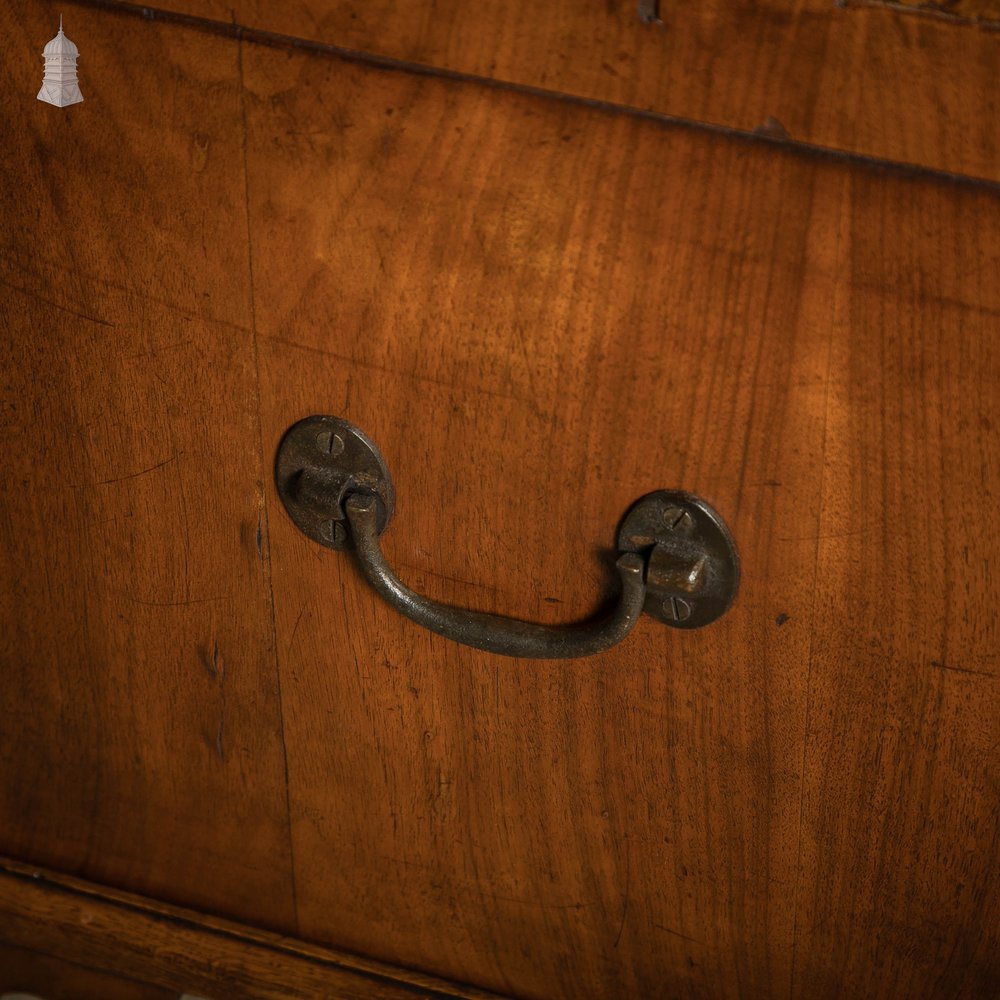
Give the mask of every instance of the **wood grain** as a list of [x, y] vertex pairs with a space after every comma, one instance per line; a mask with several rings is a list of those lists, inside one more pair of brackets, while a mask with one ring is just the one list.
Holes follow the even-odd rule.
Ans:
[[59, 18], [48, 4], [0, 12], [0, 28], [12, 47], [0, 70], [6, 143], [0, 163], [0, 376], [2, 380], [0, 544], [0, 710], [0, 850], [105, 882], [293, 930], [294, 912], [270, 595], [263, 552], [262, 476], [247, 251], [237, 51], [222, 40], [109, 17], [86, 41], [84, 103], [67, 111], [36, 101], [40, 47]]
[[26, 866], [0, 860], [0, 988], [52, 989], [45, 1000], [119, 1000], [155, 1000], [197, 990], [208, 996], [252, 1000], [403, 1000], [414, 997], [489, 1000], [490, 994], [398, 970], [349, 955], [306, 945], [259, 930]]
[[392, 58], [750, 132], [775, 119], [794, 141], [1000, 181], [997, 137], [1000, 129], [995, 92], [996, 34], [980, 26], [921, 16], [911, 9], [826, 0], [749, 0], [659, 4], [660, 24], [640, 21], [636, 0], [561, 0], [540, 4], [526, 0], [403, 2], [399, 0], [292, 0], [278, 5], [262, 0], [157, 0], [156, 8]]
[[[0, 17], [14, 56], [0, 67], [0, 101], [11, 128], [0, 222], [5, 406], [0, 781], [0, 850], [105, 883], [485, 988], [526, 997], [981, 997], [1000, 992], [996, 525], [1000, 196], [993, 189], [467, 81], [423, 75], [91, 8], [84, 104], [63, 112], [33, 101], [52, 7]], [[730, 523], [743, 557], [743, 589], [734, 610], [708, 630], [682, 635], [648, 621], [612, 653], [580, 663], [507, 662], [422, 632], [376, 601], [349, 558], [312, 545], [285, 518], [270, 482], [274, 449], [287, 426], [314, 411], [347, 416], [372, 436], [388, 459], [400, 501], [384, 547], [406, 580], [439, 599], [548, 622], [576, 618], [610, 596], [609, 552], [618, 518], [636, 497], [678, 485], [704, 495]]]
[[[100, 972], [74, 962], [64, 961], [28, 948], [14, 948], [0, 944], [0, 995], [11, 993], [29, 994], [47, 1000], [179, 1000], [179, 993], [121, 976]], [[42, 933], [52, 933], [48, 913]], [[37, 939], [31, 943], [37, 945]]]
[[995, 0], [891, 0], [895, 4], [912, 8], [930, 14], [963, 20], [971, 20], [994, 24], [1000, 23], [1000, 4]]
[[[854, 293], [836, 302], [834, 323], [840, 334], [831, 346], [822, 502], [815, 542], [818, 567], [813, 643], [807, 676], [810, 694], [804, 788], [794, 985], [806, 996], [837, 986], [845, 995], [892, 987], [900, 995], [991, 996], [998, 991], [1000, 905], [998, 748], [1000, 744], [1000, 661], [996, 609], [998, 539], [990, 514], [1000, 473], [1000, 356], [993, 330], [1000, 310], [994, 197], [945, 186], [921, 197], [908, 185], [890, 185], [880, 173], [852, 175], [847, 280]], [[893, 954], [905, 957], [889, 981], [882, 964]]]
[[271, 517], [275, 602], [302, 934], [400, 962], [521, 996], [887, 996], [988, 994], [998, 981], [995, 600], [990, 496], [997, 485], [997, 195], [968, 184], [944, 183], [493, 89], [250, 46], [245, 49], [251, 221], [265, 442], [273, 450], [286, 427], [313, 411], [346, 416], [370, 434], [389, 460], [399, 508], [383, 544], [412, 585], [438, 599], [542, 621], [569, 620], [593, 608], [610, 585], [607, 553], [619, 516], [651, 488], [682, 486], [706, 496], [732, 525], [745, 564], [742, 596], [727, 618], [703, 632], [682, 635], [648, 622], [614, 652], [579, 664], [500, 661], [425, 633], [377, 602], [348, 558], [310, 544], [284, 516]]

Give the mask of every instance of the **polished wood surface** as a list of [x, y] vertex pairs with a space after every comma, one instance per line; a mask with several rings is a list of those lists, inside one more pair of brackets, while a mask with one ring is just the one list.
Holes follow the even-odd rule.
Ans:
[[47, 1000], [180, 1000], [180, 993], [128, 977], [102, 971], [96, 971], [90, 966], [54, 958], [36, 950], [37, 937], [31, 947], [17, 948], [0, 944], [0, 995], [10, 993], [27, 994]]
[[[1000, 989], [996, 530], [1000, 196], [992, 188], [504, 89], [94, 9], [85, 104], [65, 112], [8, 96], [32, 92], [51, 9], [2, 23], [19, 40], [0, 80], [15, 143], [2, 164], [31, 195], [5, 195], [2, 248], [11, 415], [6, 440], [4, 663], [0, 850], [21, 858], [360, 954], [518, 996], [983, 996]], [[279, 437], [299, 417], [326, 412], [352, 419], [378, 443], [394, 476], [399, 504], [383, 545], [408, 582], [439, 599], [546, 622], [575, 619], [610, 595], [609, 553], [620, 514], [646, 491], [679, 485], [705, 496], [730, 523], [744, 562], [739, 602], [716, 626], [686, 635], [645, 620], [621, 648], [580, 663], [506, 661], [423, 632], [378, 602], [349, 558], [311, 544], [286, 518], [270, 482]], [[59, 480], [37, 456], [59, 454]]]
[[0, 990], [32, 991], [49, 1000], [162, 1000], [182, 994], [238, 1000], [397, 1000], [464, 998], [490, 1000], [490, 994], [311, 945], [83, 881], [0, 859]]
[[[742, 551], [745, 578], [738, 606], [715, 627], [684, 635], [647, 622], [621, 647], [585, 664], [515, 664], [467, 650], [418, 630], [373, 599], [350, 561], [312, 545], [278, 512], [271, 533], [279, 664], [282, 670], [301, 930], [362, 948], [378, 937], [401, 964], [426, 964], [431, 935], [435, 970], [520, 995], [647, 994], [665, 977], [679, 996], [912, 994], [932, 976], [957, 993], [995, 977], [997, 895], [961, 896], [995, 879], [997, 686], [991, 639], [996, 581], [968, 552], [980, 544], [996, 467], [995, 273], [997, 196], [970, 186], [935, 182], [514, 95], [250, 47], [244, 54], [263, 428], [270, 449], [299, 415], [328, 411], [347, 416], [371, 434], [389, 460], [400, 499], [384, 547], [418, 589], [456, 603], [552, 622], [586, 612], [608, 582], [607, 553], [619, 515], [650, 488], [680, 485], [706, 496], [729, 520]], [[952, 857], [940, 839], [973, 829], [983, 836]]]
[[11, 993], [27, 994], [47, 1000], [179, 1000], [180, 993], [129, 978], [94, 970], [88, 966], [56, 959], [29, 948], [14, 948], [0, 945], [0, 994]]
[[[462, 73], [617, 104], [744, 131], [767, 129], [773, 120], [794, 141], [1000, 181], [1000, 115], [995, 97], [997, 35], [987, 26], [922, 15], [916, 8], [854, 0], [708, 0], [696, 3], [658, 2], [659, 22], [643, 23], [637, 0], [502, 0], [414, 2], [410, 0], [285, 0], [161, 0], [154, 8], [201, 17], [220, 24], [284, 35]], [[962, 13], [989, 7], [986, 2], [967, 0]]]
[[0, 370], [3, 374], [2, 497], [0, 520], [0, 706], [5, 723], [0, 730], [2, 849], [12, 855], [194, 906], [225, 903], [226, 913], [248, 918], [266, 898], [271, 925], [295, 929], [280, 708], [264, 540], [265, 460], [261, 452], [247, 239], [237, 49], [216, 39], [105, 16], [93, 37], [80, 36], [84, 104], [61, 110], [35, 100], [42, 70], [41, 49], [59, 23], [53, 7], [0, 10], [0, 27], [12, 53], [0, 67], [5, 141], [0, 199]]

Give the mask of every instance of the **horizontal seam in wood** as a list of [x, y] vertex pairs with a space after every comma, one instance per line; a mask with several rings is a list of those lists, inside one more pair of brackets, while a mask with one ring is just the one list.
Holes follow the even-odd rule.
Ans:
[[[550, 100], [663, 125], [683, 128], [751, 143], [778, 147], [788, 152], [841, 161], [850, 165], [890, 170], [911, 178], [950, 183], [1000, 194], [1000, 181], [866, 154], [674, 115], [613, 102], [406, 60], [322, 42], [192, 15], [113, 0], [66, 0], [72, 4], [175, 25], [268, 47], [303, 50], [381, 69], [477, 85], [497, 90]], [[865, 4], [864, 8], [871, 9], [875, 4]]]
[[[463, 997], [489, 997], [498, 996], [466, 984], [455, 983], [454, 992], [428, 982], [414, 982], [402, 977], [408, 972], [432, 978], [429, 974], [399, 968], [400, 978], [395, 977], [390, 970], [383, 971], [366, 967], [363, 960], [354, 965], [345, 954], [343, 959], [319, 955], [294, 947], [294, 939], [287, 943], [267, 940], [270, 933], [253, 927], [254, 935], [244, 935], [237, 929], [200, 921], [196, 912], [192, 911], [190, 916], [175, 912], [166, 912], [144, 904], [140, 898], [133, 900], [122, 898], [121, 890], [113, 889], [114, 895], [103, 895], [97, 883], [90, 887], [62, 882], [51, 873], [25, 865], [30, 871], [20, 870], [0, 860], [0, 878], [6, 877], [61, 895], [89, 900], [94, 903], [136, 914], [163, 924], [180, 927], [232, 941], [312, 964], [317, 967], [345, 972], [413, 992], [419, 996], [430, 996], [456, 1000]], [[224, 920], [213, 916], [212, 920]]]
[[[112, 977], [122, 983], [160, 990], [167, 992], [167, 988], [161, 987], [154, 983], [136, 978], [134, 975], [91, 965], [86, 965], [74, 959], [66, 958], [36, 945], [12, 944], [0, 937], [0, 947], [9, 948], [20, 954], [26, 954], [49, 960], [55, 960], [61, 964], [83, 971], [92, 975], [104, 977]], [[4, 932], [0, 928], [0, 936]]]
[[993, 32], [1000, 31], [1000, 21], [995, 19], [953, 14], [945, 10], [931, 7], [913, 5], [891, 0], [847, 0], [846, 6], [859, 9], [884, 9], [899, 14], [908, 14], [933, 19], [949, 26], [960, 28], [976, 28]]

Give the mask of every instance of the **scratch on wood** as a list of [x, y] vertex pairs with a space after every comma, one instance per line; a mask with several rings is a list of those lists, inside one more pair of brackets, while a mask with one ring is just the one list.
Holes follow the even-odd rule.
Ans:
[[[555, 903], [540, 899], [528, 899], [506, 896], [480, 889], [479, 894], [481, 898], [487, 899], [497, 902], [505, 902], [517, 905], [536, 907], [544, 910], [559, 911], [576, 911], [586, 909], [593, 906], [593, 903], [574, 902], [570, 903]], [[468, 886], [470, 892], [473, 886]]]
[[628, 838], [625, 838], [626, 848], [626, 873], [624, 894], [621, 917], [617, 935], [614, 944], [614, 948], [618, 947], [624, 930], [630, 898], [630, 876], [631, 872], [630, 853], [630, 844]]
[[214, 642], [212, 659], [213, 667], [213, 676], [217, 676], [221, 682], [225, 680], [225, 662], [220, 656], [217, 638]]
[[[139, 292], [132, 286], [104, 275], [88, 274], [83, 276], [87, 282], [117, 292], [127, 299], [136, 298], [141, 301], [163, 308], [172, 313], [191, 321], [209, 324], [245, 334], [250, 333], [250, 329], [245, 325], [222, 318], [204, 314], [184, 307], [168, 299], [150, 294], [145, 290]], [[0, 248], [0, 259], [21, 273], [40, 281], [48, 283], [51, 279], [48, 275], [25, 265], [17, 256], [2, 252], [12, 248]], [[0, 279], [0, 284], [14, 289], [41, 301], [46, 301], [30, 291]], [[95, 317], [73, 313], [101, 325], [116, 327], [116, 325]], [[141, 355], [125, 356], [133, 360]], [[69, 308], [56, 306], [73, 314]]]
[[297, 632], [305, 611], [308, 605], [308, 601], [303, 603], [294, 625], [289, 642], [288, 649], [289, 655], [293, 649]]
[[190, 561], [191, 537], [185, 486], [183, 472], [183, 465], [178, 464], [176, 471], [179, 499], [184, 528], [184, 543], [180, 550], [183, 562], [183, 573], [185, 598], [189, 597], [191, 588]]
[[36, 301], [49, 305], [58, 310], [85, 320], [89, 322], [111, 328], [116, 327], [113, 323], [68, 307], [56, 301], [19, 286], [0, 280], [1, 285], [23, 294]]
[[120, 594], [129, 602], [145, 606], [156, 607], [180, 607], [215, 602], [223, 599], [220, 597], [196, 598], [178, 600], [160, 601], [153, 601], [141, 599], [127, 593]]
[[217, 672], [214, 661], [214, 657], [209, 656], [207, 649], [200, 643], [197, 649], [198, 659], [210, 680], [215, 680]]
[[865, 527], [856, 529], [824, 534], [820, 533], [801, 536], [780, 536], [777, 540], [781, 542], [811, 542], [832, 541], [861, 536], [869, 533], [870, 528]]
[[469, 587], [477, 589], [483, 589], [495, 594], [501, 593], [500, 589], [493, 585], [486, 583], [469, 581], [461, 578], [452, 576], [429, 569], [425, 567], [417, 567], [402, 562], [398, 565], [414, 574], [425, 574], [434, 578], [439, 579], [465, 587]]
[[78, 484], [74, 484], [74, 488], [90, 487], [107, 485], [134, 479], [149, 474], [170, 464], [176, 460], [181, 453], [175, 453], [168, 458], [148, 468], [129, 474], [100, 481]]
[[181, 341], [134, 354], [126, 355], [122, 358], [127, 361], [136, 360], [156, 359], [162, 355], [177, 350], [195, 343], [190, 339]]
[[654, 922], [653, 926], [658, 929], [684, 940], [701, 945], [703, 942], [699, 939], [689, 936], [669, 927]]
[[[424, 382], [452, 390], [456, 387], [452, 381], [414, 372], [409, 370], [395, 369], [387, 365], [343, 355], [336, 352], [303, 344], [278, 337], [268, 337], [269, 342], [283, 345], [295, 349], [328, 357], [339, 362], [375, 371], [396, 377], [411, 379], [418, 382]], [[492, 390], [483, 385], [469, 385], [465, 387], [486, 396], [520, 402], [530, 407], [537, 413], [537, 405], [535, 400], [508, 393]]]
[[225, 661], [220, 652], [219, 644], [217, 638], [213, 641], [212, 663], [213, 677], [217, 680], [219, 693], [219, 721], [216, 734], [215, 747], [220, 760], [225, 761], [226, 757], [224, 745], [224, 732], [226, 705], [226, 689], [225, 685], [226, 675]]
[[992, 679], [996, 679], [997, 675], [989, 672], [947, 664], [937, 660], [932, 660], [929, 664], [933, 667], [947, 671], [986, 677]]

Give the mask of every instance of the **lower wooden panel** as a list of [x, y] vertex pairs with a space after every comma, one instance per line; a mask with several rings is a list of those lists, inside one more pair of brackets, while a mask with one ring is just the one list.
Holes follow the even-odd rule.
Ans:
[[220, 1000], [314, 1000], [320, 996], [337, 1000], [411, 1000], [415, 997], [487, 999], [495, 995], [288, 939], [17, 863], [0, 860], [0, 992], [16, 990], [47, 990], [47, 999], [160, 1000], [182, 993], [195, 993]]
[[[29, 947], [18, 947], [0, 944], [0, 995], [11, 993], [25, 993], [43, 1000], [178, 1000], [179, 991], [139, 981], [131, 977], [100, 971], [74, 961], [66, 961]], [[50, 932], [52, 928], [45, 928], [39, 938]]]

